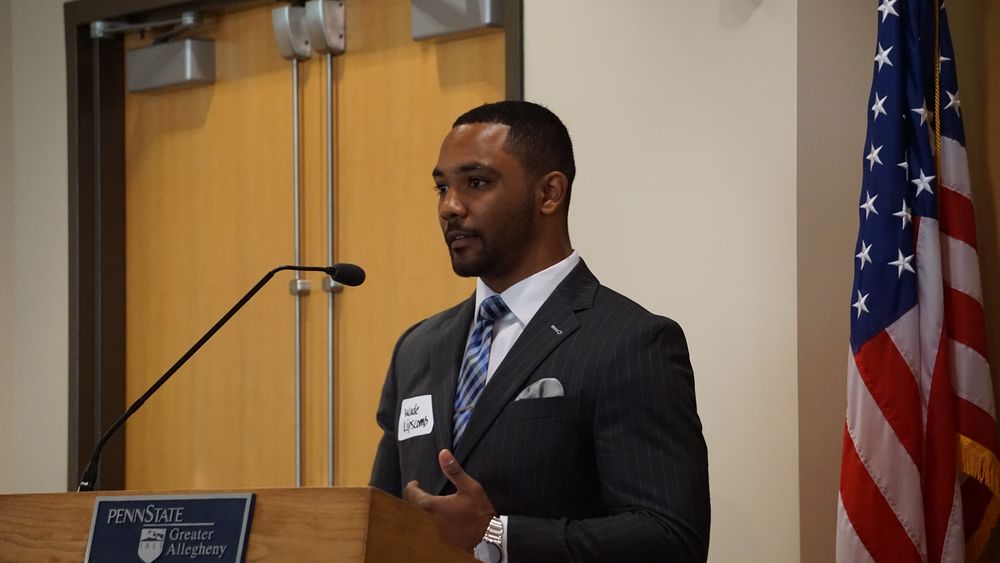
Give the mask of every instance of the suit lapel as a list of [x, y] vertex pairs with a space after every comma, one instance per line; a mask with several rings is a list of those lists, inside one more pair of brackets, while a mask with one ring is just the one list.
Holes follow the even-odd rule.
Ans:
[[[432, 401], [435, 415], [434, 436], [435, 448], [433, 455], [435, 469], [437, 454], [443, 448], [452, 449], [454, 398], [459, 370], [473, 316], [475, 294], [461, 305], [456, 314], [446, 321], [440, 331], [431, 363], [431, 371], [433, 378]], [[440, 471], [436, 469], [433, 482], [428, 484], [427, 490], [440, 490], [444, 485], [446, 479]]]
[[[509, 403], [544, 359], [581, 325], [575, 312], [591, 307], [599, 283], [582, 260], [546, 301], [528, 324], [491, 379], [478, 400], [467, 427], [455, 452], [456, 459], [462, 464], [493, 423], [505, 405]], [[439, 495], [445, 484], [442, 479], [441, 487], [437, 491]]]

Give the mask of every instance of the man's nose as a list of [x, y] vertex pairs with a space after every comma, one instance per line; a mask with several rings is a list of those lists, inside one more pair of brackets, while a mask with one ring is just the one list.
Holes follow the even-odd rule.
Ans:
[[442, 219], [449, 220], [458, 217], [463, 217], [466, 213], [466, 208], [455, 190], [448, 189], [439, 201], [439, 214]]

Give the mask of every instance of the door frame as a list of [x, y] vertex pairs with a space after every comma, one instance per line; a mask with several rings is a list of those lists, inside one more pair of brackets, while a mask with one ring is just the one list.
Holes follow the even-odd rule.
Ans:
[[[67, 490], [75, 490], [82, 471], [103, 431], [121, 414], [125, 406], [125, 343], [126, 339], [125, 292], [125, 158], [124, 107], [125, 103], [124, 38], [90, 39], [89, 23], [98, 20], [122, 20], [134, 23], [178, 16], [184, 10], [220, 10], [279, 3], [271, 0], [78, 0], [64, 4], [68, 118], [68, 138], [69, 361]], [[507, 100], [523, 100], [523, 0], [505, 0], [505, 90]], [[124, 489], [125, 483], [124, 427], [107, 443], [101, 457], [101, 470], [95, 488], [105, 490]]]

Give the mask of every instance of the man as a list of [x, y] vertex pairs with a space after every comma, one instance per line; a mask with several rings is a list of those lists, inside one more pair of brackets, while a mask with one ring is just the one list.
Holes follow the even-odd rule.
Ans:
[[[384, 433], [378, 449], [370, 484], [414, 503], [437, 516], [445, 540], [486, 560], [516, 563], [574, 561], [706, 561], [710, 518], [706, 449], [696, 409], [693, 376], [683, 333], [675, 322], [653, 314], [600, 284], [572, 248], [568, 231], [568, 209], [575, 168], [570, 138], [561, 120], [544, 107], [526, 102], [502, 102], [478, 107], [459, 117], [443, 142], [433, 175], [439, 195], [438, 215], [455, 273], [478, 278], [476, 293], [465, 302], [410, 327], [395, 346], [376, 419]], [[627, 187], [617, 187], [607, 197], [628, 197]]]

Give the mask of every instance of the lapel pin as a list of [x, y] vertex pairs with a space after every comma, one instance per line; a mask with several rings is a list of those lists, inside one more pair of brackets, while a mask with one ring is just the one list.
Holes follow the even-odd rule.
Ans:
[[550, 328], [558, 335], [564, 334], [563, 333], [563, 331], [558, 328], [553, 324], [554, 325], [550, 325]]

